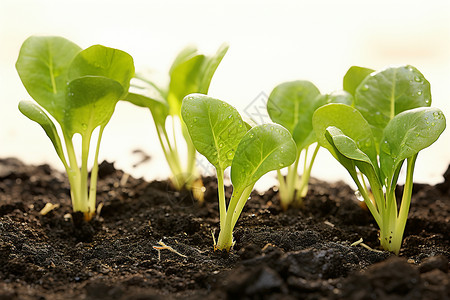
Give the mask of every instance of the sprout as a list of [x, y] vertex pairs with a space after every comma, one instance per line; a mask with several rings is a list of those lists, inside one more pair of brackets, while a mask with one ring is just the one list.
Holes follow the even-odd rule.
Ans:
[[[134, 66], [132, 57], [123, 51], [98, 45], [82, 50], [75, 44], [61, 37], [40, 37], [32, 36], [23, 43], [16, 65], [17, 70], [22, 81], [29, 94], [38, 104], [28, 101], [21, 101], [18, 108], [25, 116], [41, 125], [50, 139], [58, 155], [64, 166], [70, 182], [73, 210], [83, 212], [86, 220], [90, 220], [94, 215], [96, 210], [96, 191], [100, 142], [103, 132], [113, 113], [117, 102], [127, 94], [131, 78], [134, 74]], [[94, 164], [91, 170], [90, 183], [88, 187], [88, 162], [92, 133], [96, 128], [100, 128], [94, 154]], [[81, 166], [79, 166], [73, 142], [74, 134], [81, 134]], [[62, 141], [54, 123], [47, 113], [51, 115], [60, 126], [64, 141]]]

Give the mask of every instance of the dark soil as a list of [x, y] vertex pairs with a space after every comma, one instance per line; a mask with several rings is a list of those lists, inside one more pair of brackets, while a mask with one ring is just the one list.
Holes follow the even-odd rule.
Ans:
[[[239, 299], [450, 299], [449, 261], [450, 175], [447, 170], [445, 183], [434, 186], [416, 184], [400, 257], [385, 252], [368, 250], [360, 245], [350, 246], [362, 237], [365, 244], [374, 249], [378, 248], [377, 227], [369, 213], [355, 198], [352, 190], [342, 182], [332, 183], [313, 180], [303, 209], [292, 209], [286, 212], [281, 211], [276, 191], [272, 189], [263, 194], [253, 193], [238, 222], [235, 231], [236, 246], [229, 254], [213, 251], [212, 233], [218, 226], [217, 186], [214, 178], [204, 178], [206, 189], [204, 205], [199, 205], [188, 192], [175, 192], [166, 181], [149, 182], [131, 177], [107, 163], [101, 164], [98, 188], [98, 202], [103, 205], [100, 215], [88, 224], [77, 214], [71, 214], [69, 186], [65, 176], [46, 165], [36, 166], [25, 165], [16, 159], [3, 159], [0, 163], [0, 299]], [[39, 213], [46, 203], [61, 204], [45, 215]], [[180, 253], [153, 249], [160, 241]]]

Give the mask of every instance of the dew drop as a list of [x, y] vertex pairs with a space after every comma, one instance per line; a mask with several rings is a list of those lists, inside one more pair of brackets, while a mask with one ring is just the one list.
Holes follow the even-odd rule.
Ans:
[[270, 130], [273, 131], [274, 129], [273, 125], [272, 127], [271, 125]]
[[369, 87], [366, 83], [361, 89], [362, 91], [366, 91], [369, 90]]
[[417, 76], [415, 76], [414, 79], [416, 82], [421, 82], [421, 78]]
[[250, 138], [253, 138], [255, 136], [252, 134], [250, 134]]
[[231, 151], [227, 153], [227, 158], [230, 160], [232, 160], [234, 156], [234, 155], [233, 151]]
[[417, 93], [417, 95], [420, 95], [418, 96], [422, 95], [422, 91], [419, 90]]
[[233, 120], [234, 119], [233, 115], [229, 115], [228, 118], [229, 120]]
[[198, 118], [194, 118], [193, 121], [194, 123], [198, 121]]
[[238, 126], [241, 128], [243, 126], [242, 122], [239, 122]]
[[279, 167], [283, 167], [285, 165], [283, 163], [279, 163]]
[[219, 148], [221, 148], [225, 145], [223, 143], [219, 143], [218, 147], [219, 145]]
[[364, 199], [360, 192], [359, 191], [358, 189], [356, 192], [355, 190], [355, 195], [358, 200], [362, 202], [363, 200], [364, 202]]

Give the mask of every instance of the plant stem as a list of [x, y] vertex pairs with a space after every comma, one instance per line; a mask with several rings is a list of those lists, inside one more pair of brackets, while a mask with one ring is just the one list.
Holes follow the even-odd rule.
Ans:
[[311, 172], [315, 159], [320, 148], [319, 144], [317, 144], [315, 148], [312, 156], [308, 165], [307, 160], [307, 152], [308, 148], [306, 148], [305, 153], [304, 169], [303, 173], [301, 177], [299, 188], [298, 188], [295, 201], [298, 206], [302, 206], [303, 204], [303, 199], [307, 194], [308, 190], [308, 186]]
[[225, 190], [224, 183], [224, 174], [222, 170], [221, 169], [217, 169], [218, 192], [219, 204], [220, 224], [220, 230], [221, 232], [224, 228], [226, 220], [227, 209], [226, 208]]
[[221, 250], [226, 249], [228, 252], [233, 244], [232, 227], [233, 213], [242, 194], [244, 189], [240, 190], [234, 190], [229, 203], [226, 214], [225, 225], [221, 229], [219, 235], [218, 241], [215, 249]]
[[296, 184], [298, 180], [298, 166], [300, 158], [301, 151], [297, 151], [297, 156], [295, 161], [293, 165], [289, 166], [286, 178], [284, 178], [279, 170], [277, 170], [278, 178], [280, 184], [279, 189], [279, 194], [281, 205], [283, 210], [287, 210], [290, 204], [293, 202], [296, 190]]
[[411, 199], [413, 184], [413, 175], [415, 164], [417, 157], [417, 153], [411, 157], [407, 159], [407, 175], [404, 188], [398, 217], [396, 219], [396, 225], [394, 231], [392, 242], [392, 251], [396, 254], [398, 254], [400, 250], [404, 232], [410, 207]]
[[94, 159], [94, 164], [91, 173], [89, 191], [89, 198], [88, 203], [89, 213], [89, 220], [92, 218], [96, 211], [96, 192], [97, 188], [98, 172], [98, 158], [100, 146], [100, 143], [105, 126], [101, 126], [99, 132]]

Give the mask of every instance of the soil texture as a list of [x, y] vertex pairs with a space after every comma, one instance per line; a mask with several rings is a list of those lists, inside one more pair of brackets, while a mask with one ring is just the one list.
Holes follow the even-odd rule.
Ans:
[[[352, 189], [342, 182], [330, 183], [312, 179], [304, 207], [291, 209], [285, 212], [281, 210], [276, 189], [272, 188], [263, 194], [253, 192], [238, 222], [234, 232], [235, 246], [230, 253], [213, 251], [213, 233], [217, 239], [219, 222], [216, 179], [209, 177], [203, 179], [206, 188], [204, 203], [200, 204], [188, 191], [176, 192], [167, 181], [148, 181], [134, 178], [115, 168], [113, 164], [105, 162], [100, 165], [97, 200], [101, 208], [100, 214], [87, 224], [80, 215], [71, 211], [69, 184], [65, 175], [45, 165], [35, 166], [27, 165], [16, 159], [0, 159], [0, 299], [123, 299], [132, 300], [155, 299], [438, 299], [450, 299], [449, 259], [450, 255], [450, 171], [446, 172], [442, 183], [434, 186], [419, 184], [414, 185], [413, 196], [402, 249], [398, 256], [379, 250], [378, 232], [376, 224], [368, 211], [356, 198]], [[40, 213], [47, 203], [58, 205], [45, 214]], [[362, 239], [365, 246], [351, 244]], [[227, 200], [231, 194], [231, 188], [226, 188]]]

